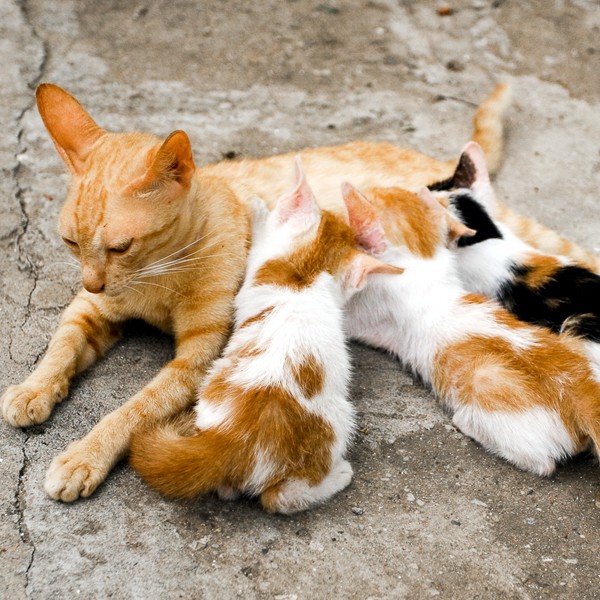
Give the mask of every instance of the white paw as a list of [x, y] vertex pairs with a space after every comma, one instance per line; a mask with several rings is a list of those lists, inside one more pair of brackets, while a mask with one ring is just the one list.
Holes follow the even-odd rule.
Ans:
[[64, 392], [60, 386], [42, 386], [38, 384], [24, 382], [23, 384], [11, 386], [4, 393], [2, 399], [2, 407], [4, 419], [11, 425], [17, 427], [26, 427], [44, 422], [50, 415], [56, 403], [64, 397]]
[[81, 442], [73, 442], [67, 450], [52, 461], [47, 473], [44, 487], [49, 496], [54, 499], [70, 503], [80, 497], [89, 497], [98, 486], [104, 480], [110, 469], [110, 465], [104, 465], [95, 457], [91, 454]]

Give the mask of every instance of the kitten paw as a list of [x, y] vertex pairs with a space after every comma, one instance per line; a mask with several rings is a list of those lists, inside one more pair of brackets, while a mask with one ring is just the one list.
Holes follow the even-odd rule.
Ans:
[[44, 387], [33, 384], [24, 383], [19, 385], [10, 386], [5, 392], [2, 398], [2, 407], [4, 419], [11, 425], [15, 427], [27, 427], [44, 422], [50, 415], [56, 403], [62, 399], [60, 390], [55, 390], [48, 386]]
[[81, 497], [89, 497], [103, 481], [108, 473], [110, 466], [101, 465], [97, 459], [79, 443], [75, 442], [69, 446], [67, 450], [53, 460], [47, 472], [44, 489], [51, 498], [65, 502], [71, 502]]

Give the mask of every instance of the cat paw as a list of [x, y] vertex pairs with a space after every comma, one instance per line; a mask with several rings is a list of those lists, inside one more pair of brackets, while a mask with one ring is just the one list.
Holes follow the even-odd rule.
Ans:
[[104, 481], [109, 470], [109, 466], [98, 465], [98, 460], [89, 453], [82, 444], [75, 442], [69, 446], [67, 450], [53, 460], [46, 475], [45, 490], [51, 498], [65, 502], [71, 502], [81, 497], [89, 497], [94, 491]]
[[60, 393], [49, 387], [45, 387], [24, 383], [23, 384], [11, 386], [6, 390], [2, 398], [2, 408], [4, 419], [11, 425], [15, 427], [27, 427], [41, 423], [48, 419], [55, 405], [60, 399]]

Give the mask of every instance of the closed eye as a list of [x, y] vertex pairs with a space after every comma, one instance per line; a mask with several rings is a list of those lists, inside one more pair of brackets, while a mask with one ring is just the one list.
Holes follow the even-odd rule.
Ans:
[[122, 254], [126, 252], [131, 247], [133, 240], [134, 239], [130, 239], [117, 244], [116, 244], [108, 249], [110, 253], [118, 254]]
[[68, 238], [63, 237], [63, 242], [70, 248], [76, 250], [74, 249], [78, 249], [78, 244], [74, 241]]

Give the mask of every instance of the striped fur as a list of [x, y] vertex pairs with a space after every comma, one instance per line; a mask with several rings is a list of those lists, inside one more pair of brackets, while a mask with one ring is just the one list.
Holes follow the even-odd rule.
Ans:
[[[467, 293], [460, 283], [452, 251], [448, 249], [449, 215], [424, 189], [422, 202], [412, 194], [397, 189], [371, 192], [371, 205], [356, 193], [346, 198], [358, 241], [368, 247], [369, 236], [362, 235], [362, 223], [370, 223], [370, 236], [379, 237], [377, 257], [384, 261], [405, 266], [405, 274], [399, 278], [374, 280], [350, 301], [348, 308], [348, 329], [352, 337], [393, 353], [429, 385], [444, 407], [452, 413], [455, 426], [490, 450], [521, 468], [543, 476], [551, 474], [559, 462], [579, 452], [592, 442], [597, 453], [600, 448], [600, 382], [597, 372], [587, 358], [585, 344], [566, 335], [558, 336], [545, 329], [520, 322], [498, 305], [482, 296]], [[420, 207], [409, 222], [392, 202], [393, 198]], [[372, 225], [378, 214], [382, 225], [376, 235]]]

